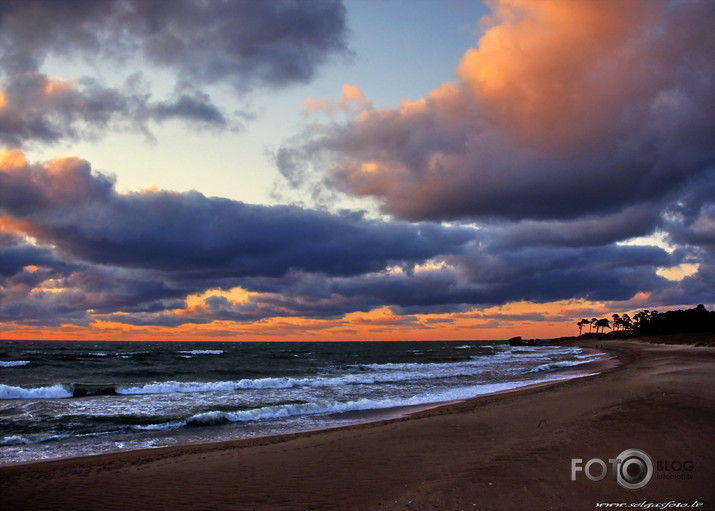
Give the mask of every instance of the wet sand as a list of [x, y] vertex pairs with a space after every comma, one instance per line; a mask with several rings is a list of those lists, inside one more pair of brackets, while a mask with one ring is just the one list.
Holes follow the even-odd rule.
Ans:
[[[622, 341], [573, 341], [582, 347], [602, 346], [620, 360], [620, 366], [591, 367], [598, 375], [478, 398], [419, 412], [408, 417], [331, 430], [259, 439], [138, 451], [74, 459], [0, 467], [0, 509], [5, 510], [525, 510], [589, 510], [604, 502], [649, 503], [703, 503], [686, 509], [715, 509], [715, 350], [711, 348]], [[642, 449], [662, 468], [645, 487], [627, 491], [609, 477], [595, 483], [580, 473], [571, 481], [571, 459], [614, 458], [628, 448]]]

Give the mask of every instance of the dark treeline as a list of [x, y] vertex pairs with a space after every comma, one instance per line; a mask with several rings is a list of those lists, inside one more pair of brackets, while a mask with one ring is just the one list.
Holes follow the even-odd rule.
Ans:
[[[611, 319], [603, 318], [582, 319], [578, 322], [579, 334], [597, 332], [604, 332], [606, 328], [616, 331], [620, 330], [627, 331], [643, 335], [652, 335], [699, 332], [715, 332], [715, 311], [709, 311], [701, 304], [691, 309], [662, 312], [655, 310], [644, 310], [634, 314], [632, 318], [627, 314], [612, 314]], [[588, 326], [588, 331], [584, 332], [585, 326]]]

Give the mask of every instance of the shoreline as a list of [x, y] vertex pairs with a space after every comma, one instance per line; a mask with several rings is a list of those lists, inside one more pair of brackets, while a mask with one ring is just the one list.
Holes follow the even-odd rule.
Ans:
[[[527, 384], [477, 395], [470, 398], [390, 407], [340, 412], [325, 417], [335, 416], [346, 420], [344, 424], [280, 433], [271, 433], [211, 441], [185, 441], [167, 445], [122, 449], [82, 455], [57, 457], [10, 463], [0, 463], [0, 470], [9, 467], [19, 467], [31, 465], [42, 465], [51, 463], [91, 461], [100, 457], [112, 456], [122, 453], [160, 453], [164, 450], [168, 450], [197, 447], [208, 448], [213, 445], [223, 446], [236, 442], [247, 442], [273, 438], [280, 439], [294, 436], [355, 427], [376, 423], [386, 423], [396, 420], [408, 419], [415, 415], [440, 408], [493, 396], [505, 395], [514, 392], [519, 392], [538, 387], [565, 383], [574, 379], [596, 376], [605, 370], [613, 370], [623, 363], [617, 354], [610, 353], [605, 349], [589, 347], [583, 348], [584, 352], [600, 355], [609, 355], [608, 358], [586, 362], [578, 365], [559, 369], [551, 374], [557, 378]], [[181, 432], [179, 436], [166, 435], [173, 438], [180, 438]], [[352, 417], [356, 417], [355, 422], [350, 422]], [[563, 378], [558, 375], [569, 375]]]
[[[687, 346], [657, 345], [630, 341], [607, 341], [603, 350], [619, 358], [618, 367], [603, 367], [598, 375], [529, 386], [420, 410], [403, 417], [315, 431], [204, 444], [195, 444], [0, 466], [0, 507], [13, 509], [475, 509], [558, 509], [589, 509], [598, 501], [693, 500], [715, 504], [711, 481], [714, 477], [715, 430], [709, 417], [715, 408], [715, 350]], [[612, 481], [570, 480], [569, 465], [571, 458], [614, 457], [626, 448], [641, 448], [659, 460], [692, 457], [694, 480], [655, 479], [638, 492], [626, 491]], [[602, 340], [575, 341], [562, 343], [591, 349]], [[578, 366], [581, 371], [602, 360]]]

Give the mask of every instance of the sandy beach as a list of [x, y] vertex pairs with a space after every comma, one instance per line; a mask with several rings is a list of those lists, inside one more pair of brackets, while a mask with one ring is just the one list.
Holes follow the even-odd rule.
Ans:
[[[638, 503], [639, 508], [665, 508], [715, 509], [715, 420], [715, 350], [706, 347], [596, 340], [573, 342], [587, 348], [602, 344], [620, 363], [588, 369], [601, 374], [475, 399], [419, 412], [408, 417], [326, 431], [214, 444], [185, 446], [2, 467], [0, 471], [0, 510], [469, 510], [586, 510], [599, 508], [599, 503]], [[581, 472], [571, 481], [572, 459], [613, 458], [629, 448], [642, 449], [653, 459], [654, 473], [650, 483], [638, 490], [623, 489], [610, 475], [601, 481], [592, 481]]]

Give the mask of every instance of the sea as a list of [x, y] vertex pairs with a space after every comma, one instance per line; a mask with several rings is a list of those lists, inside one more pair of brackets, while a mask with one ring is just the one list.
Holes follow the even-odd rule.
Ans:
[[0, 341], [0, 465], [175, 445], [223, 441], [331, 428], [395, 416], [405, 411], [546, 382], [550, 382], [587, 375], [576, 366], [608, 356], [602, 353], [561, 346], [513, 346], [501, 342], [110, 342]]

